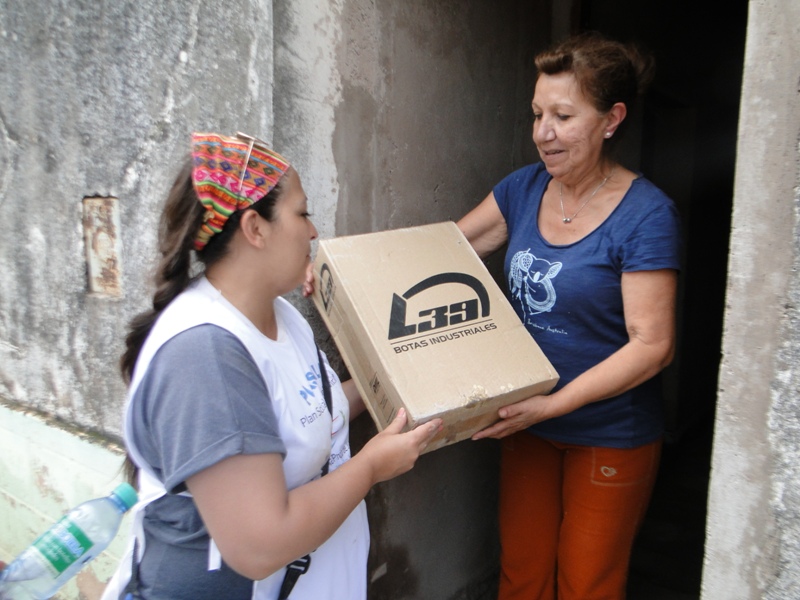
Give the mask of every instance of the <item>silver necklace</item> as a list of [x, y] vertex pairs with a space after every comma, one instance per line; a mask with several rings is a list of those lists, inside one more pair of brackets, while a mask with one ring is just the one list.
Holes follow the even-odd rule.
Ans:
[[589, 197], [571, 217], [567, 217], [564, 210], [563, 201], [563, 183], [560, 182], [559, 197], [562, 215], [562, 222], [565, 224], [569, 224], [592, 199], [605, 184], [614, 173], [614, 169], [607, 175]]

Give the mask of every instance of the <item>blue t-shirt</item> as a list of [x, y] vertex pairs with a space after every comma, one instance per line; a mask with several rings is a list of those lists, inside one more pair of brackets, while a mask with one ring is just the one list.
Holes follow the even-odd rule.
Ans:
[[[679, 218], [673, 202], [652, 183], [642, 177], [635, 179], [620, 203], [599, 227], [577, 242], [565, 245], [553, 245], [543, 238], [538, 227], [538, 214], [544, 192], [551, 178], [541, 162], [513, 172], [494, 188], [494, 196], [508, 227], [508, 248], [505, 260], [505, 272], [510, 300], [520, 318], [560, 375], [555, 391], [612, 354], [628, 342], [623, 310], [621, 275], [625, 272], [679, 268], [680, 250]], [[654, 441], [664, 432], [660, 378], [654, 378], [618, 396], [586, 405], [571, 413], [536, 424], [529, 429], [542, 437], [566, 443], [624, 448], [634, 447]]]

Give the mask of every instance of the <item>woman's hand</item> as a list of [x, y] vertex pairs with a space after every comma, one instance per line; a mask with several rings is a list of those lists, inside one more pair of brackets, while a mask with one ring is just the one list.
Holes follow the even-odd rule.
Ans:
[[587, 404], [619, 395], [653, 377], [671, 362], [674, 351], [675, 335], [674, 321], [677, 274], [674, 270], [665, 269], [654, 271], [626, 272], [621, 276], [626, 325], [629, 333], [629, 341], [613, 354], [579, 376], [555, 393], [545, 396], [535, 396], [498, 410], [499, 422], [473, 435], [472, 440], [487, 438], [502, 438], [542, 421], [569, 413]]
[[314, 264], [313, 262], [309, 262], [306, 271], [306, 278], [302, 286], [302, 295], [305, 297], [309, 297], [313, 294], [315, 287]]
[[508, 239], [507, 225], [492, 191], [477, 207], [458, 220], [457, 225], [481, 259], [487, 258], [502, 246]]
[[372, 479], [374, 484], [391, 479], [410, 470], [431, 440], [443, 427], [441, 419], [436, 419], [418, 426], [410, 432], [401, 433], [407, 422], [407, 413], [401, 408], [395, 418], [385, 429], [370, 440], [358, 454], [359, 457], [370, 462], [373, 474]]
[[251, 579], [261, 579], [279, 570], [289, 562], [317, 548], [335, 532], [375, 483], [389, 479], [410, 470], [431, 439], [443, 427], [440, 419], [423, 424], [409, 432], [401, 433], [407, 421], [405, 411], [401, 411], [388, 427], [369, 441], [360, 452], [329, 474], [289, 491], [286, 487], [281, 454], [238, 455], [227, 458], [188, 478], [187, 484], [205, 524], [227, 564], [239, 573]]
[[501, 439], [524, 429], [534, 424], [548, 419], [557, 416], [553, 408], [557, 403], [552, 396], [538, 395], [501, 408], [498, 412], [500, 421], [474, 434], [471, 439], [476, 440], [487, 438]]

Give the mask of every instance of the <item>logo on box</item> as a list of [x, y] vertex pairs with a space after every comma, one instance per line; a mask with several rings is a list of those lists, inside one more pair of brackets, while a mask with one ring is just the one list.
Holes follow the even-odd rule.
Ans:
[[[402, 296], [394, 293], [392, 300], [388, 332], [389, 342], [416, 335], [441, 332], [446, 329], [465, 325], [490, 317], [490, 299], [485, 287], [480, 280], [469, 274], [454, 272], [446, 272], [431, 276], [409, 288]], [[441, 300], [435, 301], [418, 312], [416, 317], [408, 318], [408, 301], [414, 297], [425, 306], [424, 300], [427, 292], [439, 286], [453, 283], [462, 284], [474, 292], [460, 297], [454, 296], [452, 302], [441, 304]], [[495, 329], [495, 324], [491, 323], [486, 329]], [[420, 345], [426, 346], [427, 342]]]
[[319, 291], [322, 302], [326, 312], [329, 313], [335, 290], [335, 284], [331, 270], [327, 263], [323, 263], [321, 266], [319, 276]]

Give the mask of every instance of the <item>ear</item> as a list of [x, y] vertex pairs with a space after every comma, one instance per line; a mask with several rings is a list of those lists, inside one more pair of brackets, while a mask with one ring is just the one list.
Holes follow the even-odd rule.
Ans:
[[247, 243], [257, 248], [263, 248], [266, 242], [267, 233], [266, 222], [255, 210], [245, 210], [242, 214], [240, 221], [239, 228], [242, 235]]
[[625, 104], [621, 102], [618, 102], [613, 105], [606, 115], [607, 122], [605, 127], [606, 137], [610, 137], [609, 133], [612, 135], [627, 116], [627, 108]]

